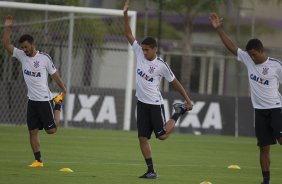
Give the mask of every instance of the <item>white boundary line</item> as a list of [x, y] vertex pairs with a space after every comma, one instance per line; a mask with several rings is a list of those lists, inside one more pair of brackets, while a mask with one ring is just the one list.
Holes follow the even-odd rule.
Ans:
[[[106, 163], [86, 162], [88, 163], [82, 162], [75, 162], [53, 161], [48, 161], [43, 163], [56, 164], [68, 164], [87, 165], [110, 165], [133, 166], [144, 166], [144, 163], [117, 163], [119, 162], [113, 163], [115, 162], [110, 163], [104, 162]], [[227, 170], [227, 166], [215, 165], [209, 165], [191, 164], [158, 164], [158, 167], [196, 167], [215, 168], [226, 168]], [[248, 166], [240, 165], [241, 169], [258, 169], [261, 167], [257, 166]], [[0, 159], [0, 163], [11, 162], [16, 162], [16, 160]], [[281, 170], [282, 168], [276, 167], [272, 167], [271, 169], [277, 170]], [[23, 163], [27, 163], [27, 161], [21, 160], [18, 162]]]

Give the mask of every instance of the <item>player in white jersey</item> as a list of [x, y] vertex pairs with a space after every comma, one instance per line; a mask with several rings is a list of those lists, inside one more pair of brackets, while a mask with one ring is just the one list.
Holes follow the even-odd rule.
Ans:
[[[168, 64], [156, 55], [157, 45], [155, 38], [149, 37], [145, 38], [140, 45], [137, 42], [132, 33], [128, 20], [128, 12], [129, 0], [126, 0], [124, 7], [124, 23], [127, 40], [133, 47], [137, 62], [136, 71], [136, 96], [138, 100], [137, 105], [137, 122], [138, 136], [140, 148], [148, 168], [147, 172], [139, 178], [145, 178], [154, 179], [158, 177], [154, 169], [151, 153], [151, 148], [148, 140], [149, 140], [153, 131], [154, 131], [155, 135], [159, 140], [163, 140], [167, 139], [170, 133], [171, 133], [178, 118], [188, 110], [192, 110], [193, 105], [191, 101], [183, 87], [175, 77]], [[164, 114], [163, 98], [160, 92], [159, 87], [162, 77], [165, 77], [182, 96], [187, 103], [178, 103], [173, 105], [175, 111], [171, 118], [166, 122]]]
[[266, 56], [263, 45], [259, 39], [253, 39], [249, 40], [246, 46], [246, 52], [236, 46], [228, 37], [225, 33], [222, 27], [222, 18], [219, 18], [216, 13], [211, 13], [210, 18], [212, 25], [216, 30], [222, 41], [228, 50], [237, 57], [238, 60], [245, 64], [247, 68], [249, 81], [251, 92], [251, 98], [255, 113], [255, 130], [259, 148], [260, 148], [260, 161], [263, 178], [262, 184], [270, 184], [270, 145], [278, 143], [282, 146], [282, 100], [281, 95], [279, 92], [279, 83], [282, 83], [282, 62], [278, 60]]
[[[65, 94], [66, 90], [65, 86], [62, 81], [54, 65], [50, 56], [44, 53], [37, 51], [35, 48], [33, 37], [27, 34], [20, 36], [19, 42], [21, 49], [16, 48], [12, 45], [10, 40], [11, 32], [11, 28], [13, 24], [13, 18], [10, 16], [8, 16], [5, 21], [4, 25], [3, 44], [4, 48], [8, 51], [8, 53], [19, 60], [21, 64], [24, 78], [28, 91], [27, 120], [27, 124], [29, 131], [30, 142], [31, 146], [35, 159], [35, 160], [29, 167], [43, 167], [43, 163], [41, 157], [40, 146], [40, 142], [38, 132], [44, 128], [48, 134], [53, 134], [56, 132], [60, 122], [60, 118], [61, 104]], [[48, 86], [48, 75], [51, 75], [52, 78], [62, 90], [61, 94], [54, 98], [53, 98]]]

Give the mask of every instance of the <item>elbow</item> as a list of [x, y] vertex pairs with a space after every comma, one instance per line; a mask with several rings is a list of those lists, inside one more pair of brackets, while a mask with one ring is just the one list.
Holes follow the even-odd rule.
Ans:
[[231, 51], [233, 55], [237, 56], [237, 52], [238, 48], [237, 49], [236, 47], [231, 50]]
[[9, 49], [10, 43], [10, 42], [5, 39], [3, 39], [2, 42], [3, 42], [3, 46], [6, 50]]
[[237, 50], [238, 48], [234, 46], [226, 45], [226, 47], [233, 55], [237, 56]]
[[134, 39], [132, 35], [128, 34], [127, 36], [126, 34], [126, 37], [129, 43], [132, 45], [134, 41]]

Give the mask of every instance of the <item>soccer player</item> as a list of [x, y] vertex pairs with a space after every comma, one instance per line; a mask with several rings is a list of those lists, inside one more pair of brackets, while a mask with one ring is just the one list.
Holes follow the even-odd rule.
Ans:
[[[29, 167], [43, 167], [43, 163], [41, 157], [40, 147], [39, 130], [45, 129], [48, 134], [53, 134], [56, 132], [60, 122], [60, 114], [62, 102], [66, 92], [66, 88], [59, 75], [49, 55], [36, 50], [33, 37], [27, 34], [21, 36], [19, 40], [20, 50], [11, 44], [10, 38], [11, 34], [11, 28], [13, 24], [13, 17], [8, 15], [4, 22], [3, 45], [9, 54], [16, 58], [20, 61], [25, 82], [28, 90], [27, 119], [27, 124], [29, 132], [30, 142], [32, 150], [34, 154], [35, 160]], [[50, 74], [52, 78], [61, 89], [63, 91], [57, 97], [53, 98], [48, 86], [48, 74]]]
[[210, 13], [210, 20], [212, 25], [217, 32], [222, 41], [225, 46], [233, 55], [237, 56], [237, 59], [243, 63], [247, 68], [248, 72], [248, 76], [251, 92], [251, 98], [255, 113], [255, 131], [260, 152], [260, 162], [263, 178], [262, 184], [270, 184], [270, 145], [276, 144], [278, 139], [279, 144], [282, 145], [282, 98], [279, 92], [279, 83], [282, 83], [282, 62], [276, 59], [266, 56], [262, 42], [258, 39], [252, 39], [248, 41], [245, 51], [237, 47], [228, 37], [223, 30], [222, 25], [223, 19], [218, 17], [217, 13]]
[[[132, 46], [137, 60], [136, 73], [136, 96], [138, 100], [137, 105], [137, 124], [139, 144], [142, 153], [148, 168], [147, 172], [139, 177], [141, 178], [156, 179], [158, 176], [154, 168], [151, 152], [151, 148], [148, 140], [149, 140], [153, 131], [154, 131], [156, 138], [163, 140], [167, 139], [170, 133], [171, 133], [178, 118], [188, 110], [192, 110], [193, 106], [191, 101], [183, 87], [175, 77], [168, 65], [156, 54], [157, 48], [157, 44], [155, 39], [151, 37], [144, 38], [140, 46], [132, 34], [130, 26], [129, 27], [128, 12], [129, 0], [126, 0], [124, 7], [124, 19], [125, 33], [128, 41]], [[163, 99], [160, 92], [159, 87], [162, 77], [165, 77], [181, 95], [186, 102], [184, 103], [177, 103], [173, 105], [175, 111], [169, 121], [165, 122]]]

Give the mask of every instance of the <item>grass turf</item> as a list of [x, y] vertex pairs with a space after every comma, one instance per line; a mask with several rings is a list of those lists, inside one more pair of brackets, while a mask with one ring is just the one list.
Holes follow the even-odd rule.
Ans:
[[[26, 127], [12, 127], [0, 126], [0, 184], [20, 183], [21, 184], [48, 184], [52, 183], [65, 184], [75, 184], [79, 183], [88, 184], [174, 184], [199, 184], [204, 181], [209, 181], [213, 184], [259, 184], [261, 180], [261, 174], [258, 159], [258, 151], [255, 138], [237, 138], [225, 136], [202, 136], [174, 134], [166, 141], [160, 141], [153, 138], [150, 140], [152, 148], [154, 165], [159, 175], [159, 179], [153, 180], [140, 179], [137, 177], [146, 171], [146, 166], [139, 149], [136, 132], [110, 131], [102, 130], [76, 129], [71, 128], [67, 129], [61, 128], [55, 135], [47, 135], [44, 131], [40, 131], [42, 157], [44, 162], [44, 168], [33, 168], [27, 167], [34, 159], [28, 140], [28, 132]], [[272, 147], [271, 152], [271, 161], [272, 159], [271, 172], [272, 184], [282, 184], [282, 172], [281, 147], [277, 145]], [[228, 169], [226, 167], [232, 164], [240, 165], [240, 170]], [[75, 171], [72, 173], [58, 171], [62, 168], [70, 168]]]

